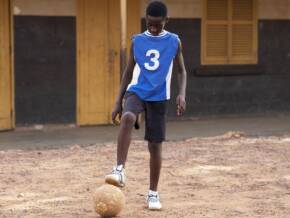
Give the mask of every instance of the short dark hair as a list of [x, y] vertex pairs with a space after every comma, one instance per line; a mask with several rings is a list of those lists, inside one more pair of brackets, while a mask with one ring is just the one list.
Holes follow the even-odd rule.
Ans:
[[159, 1], [154, 1], [150, 3], [147, 7], [146, 11], [146, 15], [152, 16], [155, 17], [161, 17], [165, 18], [167, 15], [167, 8], [165, 4], [163, 2]]

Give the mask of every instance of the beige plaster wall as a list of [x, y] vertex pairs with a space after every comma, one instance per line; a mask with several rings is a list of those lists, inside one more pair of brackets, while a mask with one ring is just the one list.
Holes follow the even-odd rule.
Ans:
[[[169, 16], [176, 18], [202, 18], [202, 0], [163, 0], [167, 5], [169, 12]], [[258, 0], [258, 15], [259, 19], [290, 19], [290, 0]], [[147, 4], [151, 0], [141, 0], [142, 2], [141, 7], [142, 15], [145, 16], [145, 9]]]
[[259, 0], [258, 3], [259, 5], [258, 10], [259, 18], [262, 19], [290, 19], [290, 0]]
[[[76, 0], [14, 0], [14, 15], [32, 15], [55, 16], [76, 16]], [[176, 18], [202, 18], [202, 0], [164, 0], [168, 7], [169, 13], [169, 17]], [[258, 15], [259, 19], [290, 19], [290, 0], [258, 0]], [[146, 6], [150, 0], [141, 0], [141, 13], [144, 18], [145, 10]]]
[[[163, 0], [163, 2], [165, 2], [168, 8], [169, 16], [169, 17], [176, 18], [200, 18], [202, 14], [201, 15], [202, 9], [202, 0]], [[146, 6], [150, 1], [151, 0], [141, 0], [142, 2], [141, 6], [141, 10], [143, 17], [145, 16], [145, 12]]]
[[13, 0], [14, 15], [33, 15], [52, 16], [75, 16], [76, 14], [76, 0]]

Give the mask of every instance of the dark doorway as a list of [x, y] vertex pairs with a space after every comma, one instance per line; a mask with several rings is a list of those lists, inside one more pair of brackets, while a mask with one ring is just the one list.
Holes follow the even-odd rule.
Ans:
[[31, 16], [15, 16], [14, 19], [15, 67], [15, 102], [16, 124], [53, 123], [76, 123], [76, 17]]

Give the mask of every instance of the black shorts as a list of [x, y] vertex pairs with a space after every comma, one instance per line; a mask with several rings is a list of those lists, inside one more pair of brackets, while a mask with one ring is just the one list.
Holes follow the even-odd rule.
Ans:
[[[139, 98], [135, 93], [130, 92], [126, 92], [124, 99], [125, 99], [123, 111], [123, 113], [128, 112], [133, 112], [137, 117], [140, 113], [145, 112], [145, 140], [149, 141], [150, 142], [160, 143], [165, 140], [166, 128], [166, 122], [167, 104], [167, 100], [163, 101], [144, 101]], [[137, 121], [135, 122], [138, 122], [138, 118]]]

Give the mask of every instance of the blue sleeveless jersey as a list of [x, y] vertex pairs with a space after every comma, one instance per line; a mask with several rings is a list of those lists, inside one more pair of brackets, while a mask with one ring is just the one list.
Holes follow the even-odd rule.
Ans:
[[146, 32], [133, 36], [132, 40], [133, 44], [133, 50], [134, 58], [136, 63], [134, 68], [132, 80], [127, 89], [127, 91], [133, 92], [143, 100], [146, 101], [161, 101], [170, 99], [170, 87], [173, 64], [173, 61], [177, 53], [179, 45], [179, 39], [177, 35], [166, 31], [163, 31], [160, 35], [156, 36], [152, 36], [147, 30]]

